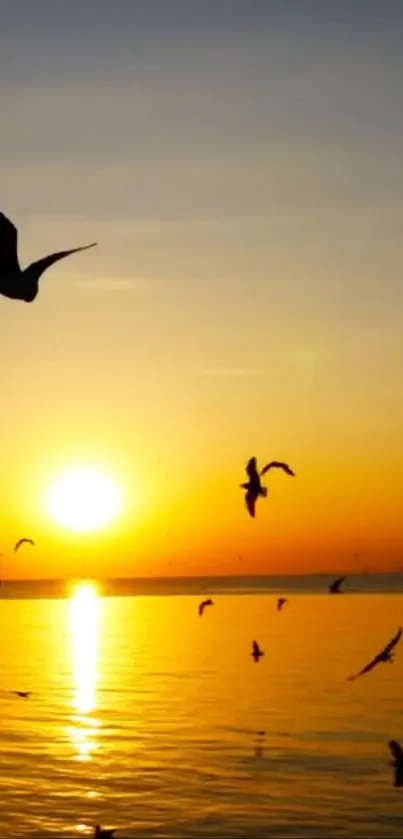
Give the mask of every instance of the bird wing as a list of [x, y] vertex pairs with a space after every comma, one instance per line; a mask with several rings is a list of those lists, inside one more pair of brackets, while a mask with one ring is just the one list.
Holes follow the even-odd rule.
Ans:
[[348, 676], [348, 681], [351, 681], [366, 673], [371, 671], [379, 662], [381, 657], [377, 656], [375, 658], [360, 671], [356, 674], [349, 677]]
[[14, 551], [16, 552], [22, 544], [27, 543], [32, 545], [33, 546], [35, 545], [34, 541], [31, 539], [27, 538], [23, 538], [19, 540], [18, 541], [14, 547]]
[[9, 275], [18, 274], [20, 269], [17, 252], [17, 247], [18, 231], [14, 224], [2, 213], [0, 213], [0, 275]]
[[75, 253], [94, 247], [97, 243], [95, 242], [88, 245], [53, 253], [42, 258], [30, 264], [26, 270], [31, 271], [36, 275], [40, 277], [43, 272], [56, 262]]
[[399, 628], [398, 632], [396, 634], [386, 646], [380, 655], [384, 655], [386, 653], [390, 653], [400, 640], [402, 633], [402, 628]]
[[272, 461], [264, 466], [260, 473], [262, 477], [266, 472], [272, 468], [279, 468], [286, 472], [289, 476], [295, 476], [295, 474], [291, 468], [285, 462]]
[[249, 478], [252, 479], [256, 477], [258, 473], [257, 472], [257, 468], [256, 457], [252, 457], [248, 462], [246, 466], [246, 472]]
[[245, 495], [245, 503], [249, 513], [251, 517], [255, 517], [255, 505], [256, 499], [254, 494], [248, 491], [247, 491]]
[[199, 616], [201, 616], [202, 615], [204, 610], [205, 604], [204, 602], [203, 602], [199, 604], [198, 609]]

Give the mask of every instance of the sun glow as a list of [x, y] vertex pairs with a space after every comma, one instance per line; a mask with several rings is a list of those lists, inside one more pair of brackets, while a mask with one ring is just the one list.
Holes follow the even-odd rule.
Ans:
[[100, 530], [108, 526], [118, 515], [121, 505], [121, 498], [119, 490], [113, 480], [103, 473], [95, 469], [83, 468], [75, 468], [61, 475], [52, 485], [47, 493], [46, 504], [50, 515], [57, 523], [70, 530], [80, 532]]
[[69, 624], [72, 647], [72, 655], [75, 690], [73, 703], [77, 716], [71, 734], [80, 760], [88, 760], [96, 744], [94, 740], [98, 723], [96, 719], [89, 716], [96, 708], [96, 686], [98, 675], [98, 642], [101, 602], [95, 586], [91, 583], [82, 583], [75, 590], [70, 600], [69, 607]]

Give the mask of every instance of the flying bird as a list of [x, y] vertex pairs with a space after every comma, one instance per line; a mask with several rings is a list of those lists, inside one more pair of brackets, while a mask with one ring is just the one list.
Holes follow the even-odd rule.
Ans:
[[12, 299], [28, 302], [34, 302], [39, 290], [39, 280], [44, 271], [56, 262], [74, 253], [94, 247], [97, 243], [93, 243], [83, 246], [50, 254], [28, 265], [25, 269], [21, 269], [18, 259], [17, 242], [18, 232], [15, 226], [4, 214], [0, 212], [0, 294]]
[[199, 616], [202, 616], [204, 611], [205, 607], [214, 605], [213, 601], [211, 598], [207, 598], [209, 599], [204, 600], [199, 604], [198, 611]]
[[13, 690], [11, 693], [21, 698], [27, 699], [31, 695], [31, 691], [22, 691]]
[[277, 610], [280, 611], [287, 602], [288, 602], [286, 598], [282, 597], [277, 599]]
[[370, 671], [378, 664], [387, 662], [392, 663], [394, 659], [392, 655], [392, 651], [399, 641], [402, 634], [402, 628], [399, 628], [397, 633], [380, 653], [372, 659], [372, 661], [356, 674], [347, 678], [349, 682]]
[[394, 759], [395, 760], [389, 764], [395, 768], [394, 779], [394, 787], [403, 787], [403, 751], [401, 747], [398, 742], [394, 740], [390, 740], [388, 743], [389, 748]]
[[251, 655], [256, 663], [258, 663], [260, 658], [264, 655], [264, 652], [261, 650], [257, 641], [253, 641], [252, 644], [252, 651]]
[[249, 480], [239, 486], [246, 490], [245, 499], [246, 506], [251, 517], [255, 517], [255, 505], [259, 496], [263, 497], [267, 497], [267, 488], [262, 486], [260, 478], [268, 471], [272, 468], [280, 468], [292, 477], [296, 475], [286, 463], [275, 461], [266, 464], [259, 474], [258, 471], [256, 457], [252, 457], [248, 462], [246, 466], [246, 472]]
[[340, 591], [340, 587], [345, 580], [345, 576], [338, 578], [332, 582], [329, 586], [329, 592], [332, 593], [336, 594], [343, 593]]
[[104, 829], [99, 825], [95, 825], [93, 837], [96, 839], [112, 839], [115, 835], [116, 829]]
[[25, 543], [30, 544], [35, 547], [35, 543], [32, 539], [28, 538], [20, 538], [22, 539], [18, 540], [14, 547], [14, 552], [17, 552], [21, 545]]

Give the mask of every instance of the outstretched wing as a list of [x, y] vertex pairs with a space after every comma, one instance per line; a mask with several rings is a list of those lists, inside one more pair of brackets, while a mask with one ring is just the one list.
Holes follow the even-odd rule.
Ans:
[[360, 671], [358, 673], [348, 677], [348, 681], [351, 681], [366, 673], [371, 671], [379, 662], [379, 656], [377, 656]]
[[14, 547], [14, 552], [18, 551], [19, 547], [23, 544], [25, 543], [30, 544], [33, 546], [35, 546], [35, 542], [31, 539], [27, 538], [23, 538], [19, 540], [18, 541]]
[[272, 468], [279, 468], [286, 472], [289, 476], [295, 476], [295, 474], [289, 466], [285, 462], [272, 461], [264, 466], [260, 474], [263, 476], [266, 472]]
[[351, 676], [347, 679], [350, 681], [368, 672], [374, 668], [377, 664], [384, 660], [385, 654], [389, 654], [399, 641], [402, 634], [402, 628], [400, 628], [396, 634], [381, 652], [364, 668], [360, 672], [353, 676]]
[[399, 628], [398, 632], [396, 634], [386, 646], [382, 652], [379, 654], [382, 656], [391, 652], [395, 646], [396, 646], [400, 639], [402, 634], [402, 628]]
[[252, 457], [248, 462], [246, 466], [246, 472], [250, 480], [257, 477], [257, 466], [256, 457]]
[[251, 517], [255, 517], [255, 506], [256, 498], [254, 494], [249, 491], [247, 491], [245, 495], [245, 503], [249, 513]]
[[17, 248], [18, 231], [14, 224], [2, 213], [0, 213], [0, 276], [11, 276], [18, 273], [20, 269], [18, 261]]
[[88, 245], [79, 247], [76, 248], [54, 253], [44, 257], [30, 264], [26, 270], [31, 274], [38, 278], [51, 266], [56, 262], [75, 253], [94, 247], [97, 243], [94, 242]]

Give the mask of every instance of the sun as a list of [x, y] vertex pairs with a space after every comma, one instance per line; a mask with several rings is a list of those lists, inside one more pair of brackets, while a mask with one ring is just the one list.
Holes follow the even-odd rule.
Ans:
[[55, 480], [47, 492], [46, 505], [50, 516], [59, 524], [67, 529], [78, 532], [89, 532], [105, 529], [117, 516], [121, 507], [121, 494], [113, 479], [99, 470], [90, 468], [76, 468], [68, 470]]

